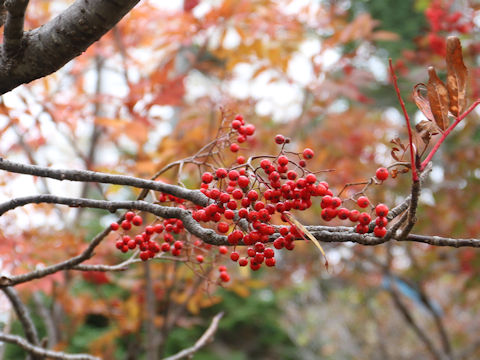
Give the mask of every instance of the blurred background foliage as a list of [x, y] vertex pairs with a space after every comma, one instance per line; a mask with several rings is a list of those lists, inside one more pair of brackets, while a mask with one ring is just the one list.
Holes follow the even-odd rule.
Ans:
[[[426, 65], [434, 65], [442, 73], [445, 69], [443, 54], [446, 35], [460, 36], [470, 76], [470, 101], [479, 96], [479, 3], [474, 1], [420, 0], [397, 1], [373, 0], [276, 1], [264, 0], [187, 0], [160, 4], [156, 1], [142, 1], [118, 26], [61, 71], [3, 96], [0, 155], [35, 164], [88, 169], [148, 178], [168, 163], [191, 156], [216, 136], [221, 110], [230, 117], [239, 112], [258, 128], [254, 140], [242, 145], [241, 154], [275, 154], [279, 151], [272, 138], [279, 132], [291, 138], [293, 152], [310, 146], [317, 154], [308, 167], [315, 170], [336, 169], [320, 174], [337, 193], [347, 183], [369, 179], [377, 167], [392, 164], [390, 139], [407, 136], [387, 70], [388, 57], [392, 57], [413, 122], [422, 120], [409, 96], [414, 85], [427, 79]], [[428, 351], [402, 313], [398, 298], [439, 349], [472, 359], [479, 358], [480, 253], [473, 249], [437, 248], [420, 244], [392, 243], [374, 247], [346, 244], [324, 244], [331, 266], [328, 272], [311, 245], [298, 242], [294, 251], [279, 254], [276, 268], [252, 272], [235, 266], [213, 249], [211, 259], [201, 266], [192, 262], [162, 261], [133, 265], [127, 272], [106, 274], [66, 272], [19, 286], [30, 305], [42, 337], [47, 335], [53, 348], [75, 352], [89, 352], [110, 359], [147, 359], [149, 337], [154, 336], [155, 354], [169, 355], [192, 345], [220, 310], [225, 312], [214, 341], [195, 355], [195, 359], [402, 359], [427, 358]], [[480, 222], [480, 170], [477, 159], [480, 155], [478, 115], [474, 113], [448, 140], [434, 160], [434, 166], [421, 197], [415, 233], [478, 238]], [[20, 209], [2, 216], [0, 251], [4, 268], [16, 274], [75, 255], [115, 217], [102, 212], [37, 206]], [[113, 199], [134, 199], [139, 192], [114, 186], [103, 187], [36, 181], [30, 184], [20, 177], [2, 174], [2, 191], [10, 197], [31, 188], [39, 192], [55, 189], [55, 193]], [[409, 177], [407, 173], [368, 190], [370, 200], [394, 206], [409, 194]], [[28, 12], [28, 25], [36, 27], [68, 5], [69, 1], [32, 0]], [[199, 167], [185, 164], [180, 173], [177, 166], [162, 175], [160, 180], [199, 186]], [[115, 264], [126, 258], [114, 249], [114, 235], [99, 248], [93, 262]], [[205, 281], [220, 264], [227, 264], [233, 280], [222, 288], [215, 280]], [[300, 218], [304, 224], [322, 224], [318, 203]], [[6, 346], [4, 359], [17, 359], [25, 356], [17, 346]], [[20, 334], [19, 324], [13, 320], [3, 324]], [[225, 165], [234, 162], [233, 154], [225, 154]], [[145, 304], [148, 295], [153, 296], [153, 309]], [[346, 196], [359, 189], [349, 187]]]

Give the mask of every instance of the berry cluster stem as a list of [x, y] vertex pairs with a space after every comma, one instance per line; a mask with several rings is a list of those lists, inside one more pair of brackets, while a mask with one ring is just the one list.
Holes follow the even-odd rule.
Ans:
[[431, 160], [443, 142], [449, 134], [468, 114], [474, 110], [476, 106], [480, 104], [480, 99], [477, 99], [467, 110], [457, 117], [457, 119], [443, 132], [441, 137], [432, 149], [428, 155], [425, 159], [421, 164], [420, 170], [423, 170], [426, 166]]
[[407, 127], [409, 139], [410, 155], [411, 166], [412, 172], [412, 178], [413, 182], [418, 182], [418, 177], [415, 160], [413, 148], [413, 144], [412, 133], [409, 116], [406, 109], [405, 104], [401, 96], [397, 81], [397, 77], [393, 68], [392, 60], [390, 57], [389, 62], [389, 66], [396, 93], [403, 112]]

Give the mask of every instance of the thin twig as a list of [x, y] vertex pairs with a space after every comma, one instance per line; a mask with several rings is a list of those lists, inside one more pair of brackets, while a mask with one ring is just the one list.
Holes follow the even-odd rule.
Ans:
[[91, 355], [85, 354], [69, 354], [62, 352], [54, 351], [45, 349], [41, 347], [33, 345], [23, 338], [19, 336], [7, 334], [0, 332], [0, 341], [2, 341], [18, 345], [28, 352], [39, 357], [47, 357], [51, 359], [68, 360], [102, 360], [99, 358]]
[[39, 345], [39, 339], [38, 334], [32, 319], [28, 310], [21, 300], [16, 291], [13, 287], [6, 287], [1, 289], [5, 294], [9, 300], [19, 320], [22, 325], [26, 337], [28, 341], [34, 345]]
[[395, 90], [403, 112], [408, 132], [409, 140], [410, 154], [410, 158], [412, 173], [412, 178], [413, 182], [418, 181], [418, 177], [413, 146], [413, 139], [412, 132], [409, 115], [406, 109], [405, 104], [401, 96], [397, 81], [397, 78], [393, 66], [391, 57], [389, 63], [390, 71], [394, 85]]
[[207, 344], [208, 341], [213, 338], [214, 335], [217, 330], [220, 319], [221, 319], [225, 313], [221, 312], [215, 316], [212, 320], [210, 325], [203, 335], [202, 335], [192, 347], [183, 350], [174, 355], [165, 358], [162, 360], [177, 360], [193, 356], [194, 354]]

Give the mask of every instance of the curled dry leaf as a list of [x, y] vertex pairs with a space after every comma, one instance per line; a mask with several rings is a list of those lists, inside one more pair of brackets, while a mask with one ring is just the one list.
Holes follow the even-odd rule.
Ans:
[[451, 36], [447, 40], [447, 52], [446, 56], [447, 70], [447, 87], [449, 99], [449, 110], [452, 115], [457, 116], [462, 113], [466, 106], [466, 83], [468, 71], [463, 61], [462, 50], [460, 41], [457, 37]]
[[443, 82], [439, 79], [433, 66], [428, 68], [429, 79], [427, 85], [427, 95], [431, 110], [436, 123], [441, 130], [444, 130], [448, 127], [449, 123], [448, 113], [449, 109], [449, 101], [448, 92], [446, 87]]
[[431, 121], [423, 120], [415, 126], [416, 130], [418, 134], [425, 144], [428, 144], [431, 138], [431, 136], [435, 135], [441, 132], [436, 123], [435, 123]]
[[425, 93], [426, 95], [427, 88], [425, 84], [421, 83], [417, 84], [416, 84], [413, 90], [413, 94], [412, 95], [415, 102], [420, 111], [424, 114], [427, 119], [431, 121], [434, 121], [434, 117], [431, 110], [429, 101], [428, 100], [423, 93]]
[[[391, 153], [392, 158], [393, 158], [397, 161], [402, 161], [402, 159], [404, 155], [407, 150], [407, 146], [402, 143], [399, 137], [396, 137], [390, 141], [392, 144], [397, 145], [392, 148]], [[401, 154], [400, 156], [396, 153], [399, 152], [400, 152], [401, 150]]]

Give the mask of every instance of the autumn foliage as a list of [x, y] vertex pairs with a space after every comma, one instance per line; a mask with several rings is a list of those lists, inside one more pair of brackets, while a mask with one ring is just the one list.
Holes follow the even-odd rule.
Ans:
[[[477, 334], [480, 262], [479, 180], [480, 132], [478, 121], [479, 88], [477, 5], [436, 0], [401, 4], [390, 1], [321, 2], [230, 0], [216, 2], [186, 0], [177, 6], [144, 0], [87, 51], [56, 72], [3, 95], [0, 104], [0, 159], [2, 198], [0, 205], [0, 304], [0, 334], [5, 358], [69, 358], [95, 359], [219, 358], [395, 358], [475, 359], [480, 353]], [[32, 1], [27, 7], [25, 30], [37, 28], [61, 12], [68, 2]], [[390, 9], [397, 7], [399, 18], [407, 5], [411, 14], [398, 23]], [[407, 34], [408, 25], [422, 30], [413, 36]]]

